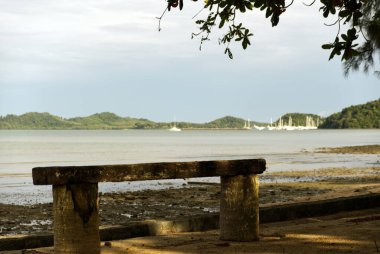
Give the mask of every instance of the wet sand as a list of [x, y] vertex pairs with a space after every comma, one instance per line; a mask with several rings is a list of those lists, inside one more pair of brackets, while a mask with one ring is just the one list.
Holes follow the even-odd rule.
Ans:
[[[380, 208], [374, 209], [340, 213], [328, 216], [300, 219], [290, 221], [264, 224], [260, 225], [261, 234], [259, 242], [232, 242], [219, 240], [219, 234], [218, 230], [190, 233], [179, 233], [161, 236], [143, 237], [101, 243], [101, 254], [119, 253], [140, 254], [161, 254], [165, 253], [178, 254], [197, 254], [199, 253], [210, 254], [253, 253], [268, 254], [280, 254], [287, 253], [298, 254], [305, 253], [309, 254], [332, 253], [356, 253], [377, 254], [380, 250]], [[53, 247], [30, 250], [24, 250], [1, 252], [3, 254], [50, 254], [54, 253]]]
[[[140, 221], [148, 219], [170, 219], [214, 213], [219, 211], [220, 184], [193, 183], [185, 185], [182, 189], [150, 190], [131, 192], [109, 193], [100, 194], [100, 216], [102, 225], [120, 225], [129, 223], [133, 221]], [[380, 167], [368, 167], [366, 168], [333, 168], [310, 171], [296, 171], [269, 173], [262, 174], [260, 179], [272, 182], [261, 184], [260, 189], [260, 203], [263, 207], [277, 204], [317, 200], [373, 193], [380, 193]], [[10, 235], [30, 234], [52, 232], [52, 203], [28, 206], [8, 205], [0, 204], [0, 237], [6, 237]]]
[[[173, 234], [165, 236], [147, 237], [102, 243], [102, 253], [139, 253], [146, 254], [169, 253], [208, 253], [212, 254], [237, 253], [368, 253], [380, 253], [380, 208], [314, 218], [300, 219], [286, 222], [261, 224], [261, 242], [245, 243], [227, 242], [218, 240], [218, 231]], [[219, 184], [189, 183], [179, 189], [157, 190], [149, 190], [133, 192], [105, 193], [100, 193], [100, 216], [102, 225], [120, 225], [148, 219], [177, 219], [183, 216], [195, 216], [219, 212], [219, 202], [220, 188]], [[372, 166], [361, 168], [329, 168], [307, 171], [266, 172], [260, 176], [262, 183], [260, 187], [260, 203], [262, 207], [278, 204], [302, 202], [375, 193], [380, 193], [380, 165], [376, 163]], [[8, 205], [0, 204], [0, 238], [6, 238], [12, 235], [33, 234], [52, 231], [52, 203], [28, 206]], [[319, 149], [320, 152], [333, 153], [345, 153], [380, 154], [379, 145], [373, 146], [330, 148]], [[53, 253], [53, 248], [44, 248], [36, 250], [23, 250], [0, 253], [14, 254]]]

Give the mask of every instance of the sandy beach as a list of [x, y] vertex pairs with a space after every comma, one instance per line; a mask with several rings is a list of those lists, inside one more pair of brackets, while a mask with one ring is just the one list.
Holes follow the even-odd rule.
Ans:
[[[156, 190], [148, 190], [132, 192], [106, 193], [100, 193], [100, 216], [102, 225], [115, 225], [124, 224], [134, 221], [140, 221], [150, 219], [172, 219], [184, 216], [195, 216], [219, 212], [219, 205], [220, 185], [213, 183], [197, 183], [191, 182], [178, 189]], [[380, 166], [363, 168], [332, 168], [309, 171], [297, 171], [266, 173], [261, 176], [261, 180], [272, 182], [260, 184], [260, 202], [262, 207], [279, 204], [318, 200], [374, 193], [380, 193]], [[1, 237], [12, 235], [52, 232], [52, 203], [25, 206], [0, 204]]]
[[[352, 212], [348, 212], [340, 213], [328, 216], [294, 220], [285, 222], [262, 224], [260, 229], [262, 233], [259, 242], [229, 242], [219, 240], [219, 231], [215, 230], [203, 232], [183, 233], [179, 233], [161, 236], [145, 237], [141, 237], [123, 240], [101, 243], [101, 254], [119, 253], [138, 254], [196, 254], [200, 253], [209, 254], [228, 254], [232, 253], [261, 254], [281, 254], [285, 253], [300, 254], [313, 254], [328, 253], [333, 254], [354, 253], [377, 254], [380, 250], [380, 234], [379, 230], [380, 226], [380, 209], [372, 209]], [[52, 247], [32, 250], [0, 252], [3, 254], [52, 254], [54, 252]]]
[[[177, 189], [171, 188], [164, 190], [149, 190], [129, 192], [105, 193], [100, 193], [100, 209], [101, 225], [124, 225], [131, 222], [152, 219], [177, 219], [183, 217], [203, 215], [218, 212], [219, 206], [220, 185], [216, 183], [193, 182], [183, 184], [183, 188]], [[262, 183], [260, 187], [260, 206], [264, 207], [273, 205], [330, 199], [338, 197], [346, 197], [374, 193], [380, 193], [380, 167], [377, 163], [372, 166], [360, 168], [327, 168], [312, 170], [299, 171], [267, 172], [260, 176]], [[52, 203], [27, 206], [0, 204], [0, 238], [5, 238], [16, 235], [25, 235], [52, 232]], [[270, 230], [263, 235], [264, 242], [270, 242], [274, 239], [282, 241], [283, 237], [271, 235]], [[206, 233], [210, 241], [216, 241], [217, 231]], [[183, 237], [196, 237], [192, 234], [184, 235], [179, 234], [171, 238], [174, 242]], [[293, 224], [289, 221], [284, 224], [291, 228]], [[372, 216], [371, 212], [361, 217]], [[368, 153], [368, 146], [362, 152]], [[328, 223], [333, 224], [333, 220], [328, 219]], [[244, 251], [245, 246], [240, 253], [251, 253]], [[378, 149], [376, 145], [369, 150]], [[148, 252], [130, 252], [133, 253], [152, 253]], [[374, 221], [378, 222], [379, 218], [375, 217]], [[111, 253], [105, 249], [103, 253]], [[316, 226], [324, 228], [329, 226]], [[374, 230], [378, 236], [379, 231]], [[304, 222], [295, 224], [303, 225]], [[322, 152], [328, 152], [325, 148]], [[148, 237], [144, 240], [150, 241]], [[337, 149], [332, 152], [339, 152]], [[269, 226], [264, 225], [264, 229]], [[347, 151], [348, 147], [343, 149]]]

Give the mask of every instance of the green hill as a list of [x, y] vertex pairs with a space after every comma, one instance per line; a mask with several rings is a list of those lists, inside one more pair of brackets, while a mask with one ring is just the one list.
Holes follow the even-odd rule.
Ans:
[[71, 121], [79, 124], [81, 129], [132, 129], [151, 128], [155, 128], [155, 123], [151, 121], [144, 119], [139, 119], [127, 117], [125, 118], [115, 115], [117, 114], [106, 112], [98, 113], [90, 116], [73, 118], [69, 119]]
[[[0, 117], [0, 129], [71, 129], [142, 129], [169, 129], [174, 123], [158, 123], [145, 119], [140, 119], [128, 117], [121, 117], [113, 113], [105, 112], [99, 113], [84, 117], [78, 117], [66, 119], [47, 113], [41, 113], [31, 112], [19, 116], [15, 115], [8, 115], [4, 117]], [[243, 119], [230, 116], [226, 116], [207, 123], [201, 123], [179, 122], [176, 123], [179, 128], [186, 129], [240, 129], [244, 126], [245, 120]], [[251, 122], [251, 125], [256, 124], [261, 125], [263, 123]]]
[[31, 112], [19, 116], [15, 115], [8, 115], [4, 117], [0, 117], [0, 129], [73, 129], [77, 127], [76, 123], [64, 119], [58, 116], [52, 115], [48, 113], [43, 113]]
[[[245, 123], [247, 120], [244, 119], [231, 116], [224, 116], [226, 117], [219, 118], [215, 120], [204, 124], [204, 128], [209, 128], [228, 129], [241, 129], [244, 127]], [[262, 125], [262, 123], [259, 123], [254, 121], [250, 121], [251, 126], [254, 124], [258, 125]]]
[[112, 113], [104, 112], [85, 117], [79, 117], [67, 119], [47, 113], [30, 112], [19, 116], [15, 115], [8, 115], [4, 117], [0, 117], [0, 129], [54, 129], [52, 130], [61, 129], [131, 129], [152, 128], [156, 128], [156, 123], [145, 119], [139, 119], [127, 117], [123, 118]]
[[241, 128], [244, 126], [244, 122], [245, 122], [243, 119], [234, 117], [232, 116], [227, 116], [220, 118], [205, 124], [205, 127], [212, 128], [223, 128], [236, 129]]
[[327, 117], [323, 124], [319, 128], [331, 129], [352, 128], [380, 128], [380, 99], [373, 101], [364, 104], [344, 108], [341, 112], [330, 115], [332, 116]]
[[[121, 117], [113, 113], [107, 112], [99, 113], [84, 117], [77, 117], [67, 119], [47, 113], [30, 112], [19, 116], [15, 115], [0, 116], [0, 129], [39, 129], [43, 130], [52, 129], [113, 129], [169, 129], [174, 123], [154, 122], [147, 119], [126, 117]], [[380, 128], [380, 98], [378, 100], [355, 106], [349, 107], [324, 119], [315, 114], [289, 113], [282, 116], [284, 123], [288, 124], [290, 116], [291, 117], [293, 126], [306, 126], [306, 117], [311, 117], [315, 123], [320, 122], [319, 128]], [[176, 122], [177, 127], [184, 129], [242, 129], [245, 124], [246, 120], [244, 119], [231, 116], [227, 116], [205, 123]], [[265, 126], [268, 124], [250, 121], [251, 125]], [[278, 124], [279, 118], [275, 123]]]

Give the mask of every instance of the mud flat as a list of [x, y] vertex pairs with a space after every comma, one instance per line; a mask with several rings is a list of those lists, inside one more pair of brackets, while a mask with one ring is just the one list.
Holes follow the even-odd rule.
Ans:
[[[138, 237], [125, 240], [107, 241], [101, 243], [101, 254], [116, 253], [145, 254], [180, 253], [187, 254], [201, 253], [216, 254], [245, 253], [259, 253], [263, 254], [268, 253], [291, 253], [296, 254], [313, 253], [358, 253], [375, 254], [379, 253], [380, 231], [380, 208], [372, 209], [338, 213], [333, 215], [299, 219], [289, 221], [261, 224], [261, 234], [259, 242], [229, 242], [219, 240], [219, 231], [215, 230], [203, 232], [174, 233], [167, 235], [142, 237]], [[27, 250], [5, 251], [0, 253], [5, 254], [51, 254], [55, 252], [52, 247]]]
[[[219, 212], [220, 185], [216, 184], [193, 183], [184, 185], [181, 189], [149, 190], [130, 192], [100, 193], [100, 216], [102, 225], [121, 225], [136, 221], [141, 221], [149, 219], [165, 219], [170, 220], [185, 217], [211, 214]], [[266, 173], [261, 176], [260, 201], [262, 207], [278, 204], [283, 204], [328, 199], [338, 197], [344, 197], [374, 193], [380, 193], [380, 167], [368, 167], [364, 168], [329, 168], [311, 171], [297, 171]], [[48, 203], [28, 206], [0, 204], [0, 238], [14, 235], [52, 232], [52, 204]]]
[[317, 149], [316, 152], [323, 153], [331, 153], [350, 154], [380, 154], [380, 145], [366, 145], [362, 146], [352, 146], [338, 147], [328, 148], [326, 147]]

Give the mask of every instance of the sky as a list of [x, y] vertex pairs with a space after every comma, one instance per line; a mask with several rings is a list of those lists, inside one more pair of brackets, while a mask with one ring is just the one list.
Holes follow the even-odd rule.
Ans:
[[306, 7], [298, 0], [281, 16], [279, 26], [272, 28], [269, 20], [260, 11], [238, 16], [238, 20], [244, 21], [253, 33], [252, 46], [244, 51], [238, 43], [231, 46], [235, 57], [231, 61], [224, 53], [224, 47], [217, 43], [222, 33], [215, 28], [210, 40], [199, 51], [199, 38], [191, 39], [191, 33], [199, 31], [194, 20], [205, 17], [208, 12], [202, 12], [193, 20], [194, 15], [202, 9], [202, 1], [196, 2], [185, 0], [183, 11], [176, 9], [164, 15], [161, 24], [162, 31], [158, 32], [158, 19], [167, 4], [164, 0], [11, 0], [0, 0], [0, 115], [21, 114], [28, 112], [46, 112], [65, 117], [85, 116], [100, 112], [112, 112], [122, 116], [147, 118], [156, 121], [181, 121], [206, 122], [227, 115], [265, 122], [290, 112], [312, 113], [326, 116], [348, 106], [367, 102], [380, 98], [380, 80], [373, 75], [360, 72], [344, 77], [340, 58], [328, 61], [329, 52], [321, 49], [321, 45], [333, 41], [337, 32], [337, 27], [327, 27], [318, 6]]

